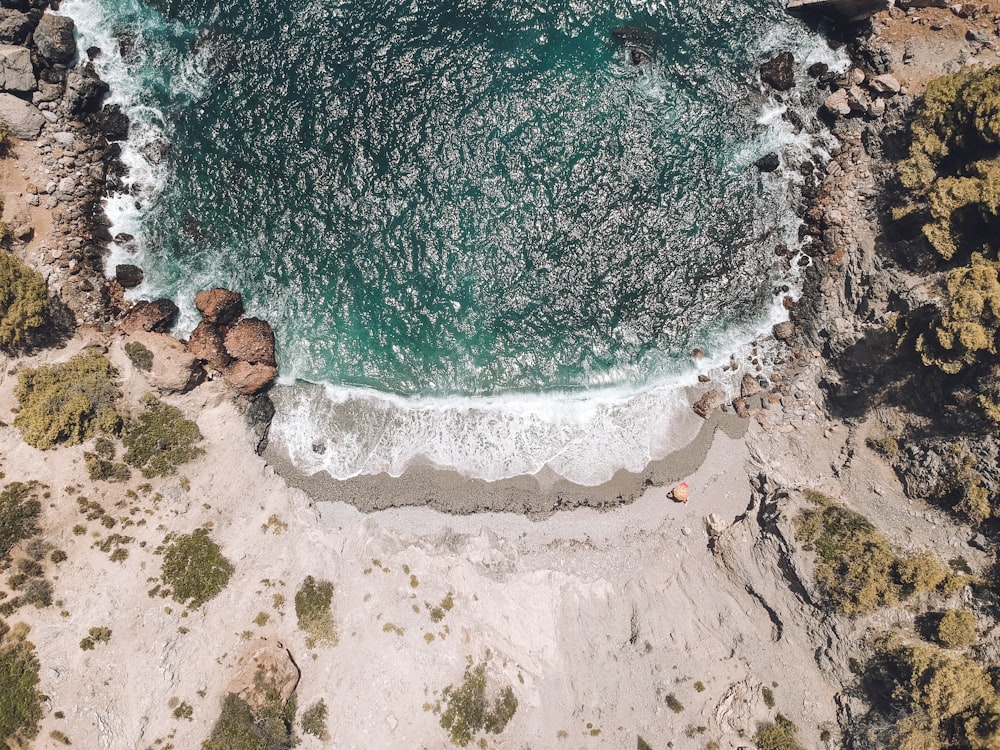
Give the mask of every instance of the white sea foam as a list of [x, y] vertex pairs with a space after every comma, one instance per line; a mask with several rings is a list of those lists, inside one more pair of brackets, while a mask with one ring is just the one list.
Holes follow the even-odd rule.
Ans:
[[[286, 447], [294, 463], [307, 472], [325, 470], [338, 479], [378, 472], [398, 476], [417, 461], [449, 468], [471, 477], [492, 480], [547, 470], [585, 486], [608, 481], [617, 470], [640, 471], [649, 463], [688, 443], [702, 423], [690, 410], [686, 391], [697, 371], [713, 371], [715, 383], [732, 399], [738, 385], [722, 374], [721, 366], [748, 354], [750, 344], [787, 316], [777, 297], [755, 322], [719, 334], [709, 345], [713, 360], [690, 364], [655, 381], [636, 386], [607, 386], [608, 372], [587, 391], [483, 397], [406, 398], [360, 388], [303, 384], [274, 390], [277, 412], [270, 437]], [[154, 201], [169, 177], [166, 166], [149, 156], [166, 131], [163, 114], [150, 106], [144, 89], [166, 64], [154, 48], [144, 48], [142, 40], [168, 21], [132, 0], [133, 27], [143, 59], [126, 65], [113, 34], [122, 17], [96, 0], [66, 0], [61, 11], [75, 19], [82, 47], [97, 46], [104, 52], [94, 65], [111, 87], [109, 102], [120, 104], [131, 120], [130, 138], [123, 148], [122, 159], [129, 169], [128, 192], [110, 197], [104, 202], [114, 233], [126, 232], [137, 237], [138, 251], [113, 244], [107, 268], [124, 261], [142, 263], [144, 210]], [[795, 130], [781, 115], [783, 105], [765, 104], [757, 120], [763, 131], [730, 159], [732, 169], [745, 169], [764, 153], [776, 151], [788, 157], [802, 151], [825, 159], [825, 142]], [[823, 61], [835, 69], [843, 67], [846, 57], [829, 49], [816, 37], [782, 27], [760, 42], [762, 52], [792, 48], [803, 66]], [[180, 95], [196, 100], [207, 86], [210, 50], [204, 45], [196, 56], [183, 59], [165, 83]], [[226, 282], [213, 268], [205, 268], [203, 277], [185, 279], [180, 328], [189, 331], [197, 317], [187, 291]], [[786, 223], [774, 229], [779, 239], [793, 245], [798, 221], [789, 210]], [[765, 183], [774, 200], [786, 200], [789, 178], [776, 176]], [[156, 269], [147, 269], [149, 281], [130, 295], [146, 298], [158, 294]], [[656, 74], [639, 82], [646, 94], [654, 99], [663, 94]], [[283, 383], [296, 383], [294, 356], [283, 357]]]

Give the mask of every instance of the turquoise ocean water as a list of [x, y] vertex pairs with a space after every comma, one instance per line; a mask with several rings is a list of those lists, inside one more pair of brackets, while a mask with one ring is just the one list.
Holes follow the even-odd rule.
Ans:
[[[757, 65], [775, 52], [792, 48], [800, 61], [835, 61], [831, 52], [772, 0], [624, 2], [581, 0], [453, 0], [400, 2], [341, 0], [221, 3], [211, 0], [70, 0], [62, 9], [77, 20], [83, 45], [103, 48], [97, 66], [134, 122], [125, 154], [132, 191], [107, 202], [116, 230], [136, 234], [140, 253], [114, 247], [112, 261], [137, 260], [148, 274], [139, 296], [173, 296], [184, 311], [182, 329], [197, 322], [190, 299], [201, 287], [224, 286], [242, 291], [249, 309], [275, 325], [284, 387], [277, 390], [274, 434], [304, 469], [327, 469], [336, 476], [401, 470], [417, 459], [491, 479], [548, 468], [591, 485], [620, 468], [638, 469], [679, 442], [688, 429], [679, 388], [693, 379], [689, 350], [700, 346], [721, 360], [776, 317], [775, 288], [786, 281], [773, 253], [777, 243], [794, 245], [796, 225], [781, 176], [761, 176], [751, 163], [766, 152], [816, 150], [816, 140], [793, 132], [755, 80]], [[610, 32], [626, 24], [646, 30], [650, 55], [635, 66]], [[119, 38], [134, 40], [135, 53], [121, 56]]]

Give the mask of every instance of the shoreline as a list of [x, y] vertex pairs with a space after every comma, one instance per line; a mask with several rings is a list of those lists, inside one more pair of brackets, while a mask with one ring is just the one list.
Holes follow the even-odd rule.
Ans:
[[470, 515], [479, 512], [521, 513], [537, 518], [581, 506], [604, 509], [630, 503], [643, 495], [647, 489], [679, 481], [698, 470], [710, 450], [716, 431], [720, 430], [734, 440], [743, 439], [749, 425], [748, 421], [735, 415], [716, 412], [700, 426], [698, 433], [690, 442], [663, 458], [650, 462], [641, 473], [619, 470], [611, 480], [592, 487], [576, 484], [548, 472], [489, 481], [467, 477], [456, 471], [423, 464], [410, 464], [401, 476], [393, 477], [386, 474], [365, 475], [347, 479], [335, 479], [324, 471], [309, 474], [295, 467], [285, 453], [269, 442], [262, 455], [266, 462], [292, 487], [302, 490], [316, 501], [345, 502], [366, 513], [395, 507], [424, 506], [453, 515]]

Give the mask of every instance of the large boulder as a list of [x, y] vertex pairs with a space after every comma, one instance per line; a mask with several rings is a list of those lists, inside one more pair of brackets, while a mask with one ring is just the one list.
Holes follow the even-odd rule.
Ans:
[[31, 23], [29, 17], [24, 13], [15, 9], [3, 8], [0, 11], [0, 42], [6, 44], [23, 45], [31, 31]]
[[74, 23], [72, 19], [66, 16], [60, 16], [44, 12], [34, 32], [33, 38], [39, 54], [51, 62], [61, 64], [68, 64], [73, 60], [77, 50], [74, 35]]
[[876, 76], [869, 81], [869, 88], [873, 94], [880, 96], [893, 96], [899, 93], [901, 89], [901, 85], [896, 77], [887, 73], [885, 74]]
[[272, 327], [266, 322], [256, 318], [249, 318], [240, 321], [226, 333], [224, 341], [226, 352], [235, 359], [254, 364], [261, 364], [276, 367], [275, 348], [275, 341]]
[[171, 328], [176, 320], [179, 310], [177, 306], [170, 299], [159, 299], [151, 302], [145, 301], [139, 302], [129, 310], [121, 320], [120, 325], [121, 329], [129, 334], [141, 331], [148, 331], [165, 332]]
[[71, 69], [66, 76], [66, 88], [64, 98], [65, 104], [72, 114], [79, 115], [96, 112], [100, 109], [103, 98], [109, 92], [109, 85], [99, 78], [92, 64], [88, 62], [79, 68]]
[[130, 122], [127, 115], [123, 112], [120, 105], [115, 104], [113, 105], [105, 105], [103, 109], [97, 118], [98, 125], [109, 142], [120, 141], [126, 140], [129, 134]]
[[261, 392], [270, 386], [277, 377], [277, 369], [272, 366], [261, 364], [253, 364], [243, 361], [236, 361], [224, 370], [224, 379], [242, 395], [251, 396]]
[[133, 288], [140, 285], [144, 279], [144, 271], [139, 267], [132, 264], [117, 264], [115, 268], [115, 277], [118, 283], [124, 288]]
[[194, 297], [194, 303], [205, 321], [218, 325], [229, 325], [239, 318], [244, 309], [241, 295], [237, 292], [221, 288], [216, 288], [209, 290], [201, 291]]
[[226, 351], [223, 336], [215, 325], [203, 320], [196, 327], [190, 337], [186, 347], [187, 351], [204, 363], [208, 369], [222, 371], [232, 362], [231, 358]]
[[701, 417], [705, 418], [723, 403], [723, 396], [721, 392], [713, 388], [705, 392], [694, 404], [692, 408]]
[[147, 382], [162, 393], [181, 393], [189, 391], [203, 381], [205, 373], [196, 357], [185, 351], [184, 346], [174, 338], [164, 333], [137, 331], [126, 338], [125, 343], [137, 342], [143, 345], [153, 354], [152, 367], [145, 375]]
[[7, 129], [10, 135], [23, 140], [32, 140], [37, 138], [46, 121], [45, 118], [37, 107], [9, 93], [0, 93], [0, 121]]
[[0, 46], [0, 89], [11, 92], [26, 93], [36, 89], [36, 81], [31, 60], [30, 52], [27, 48], [4, 44]]
[[823, 103], [823, 107], [826, 111], [835, 116], [847, 116], [852, 112], [850, 104], [847, 90], [843, 89], [838, 89], [825, 98]]
[[759, 69], [762, 82], [779, 91], [786, 91], [794, 86], [794, 59], [791, 52], [784, 52], [762, 64]]
[[741, 382], [740, 394], [744, 398], [760, 393], [762, 389], [758, 380], [752, 375], [748, 373], [744, 373]]
[[247, 704], [255, 715], [271, 704], [276, 695], [282, 706], [288, 701], [298, 684], [300, 672], [291, 656], [290, 652], [279, 643], [260, 638], [248, 646], [247, 650], [238, 662], [238, 671], [227, 687], [227, 692], [237, 695]]
[[795, 331], [794, 324], [790, 321], [783, 321], [773, 325], [773, 334], [775, 338], [781, 341], [789, 341], [794, 337]]

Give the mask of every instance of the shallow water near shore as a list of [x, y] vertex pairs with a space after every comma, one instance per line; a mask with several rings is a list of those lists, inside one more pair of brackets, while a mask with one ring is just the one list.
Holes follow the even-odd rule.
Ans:
[[[788, 282], [773, 252], [778, 244], [794, 246], [796, 224], [783, 178], [759, 174], [752, 162], [773, 149], [805, 154], [819, 145], [806, 134], [795, 134], [754, 82], [758, 64], [781, 49], [794, 49], [799, 61], [833, 60], [833, 54], [774, 2], [552, 3], [447, 1], [408, 4], [317, 2], [219, 4], [197, 0], [72, 0], [62, 8], [77, 20], [84, 42], [104, 49], [96, 65], [134, 121], [124, 154], [134, 192], [107, 203], [116, 230], [136, 234], [136, 246], [114, 246], [111, 262], [139, 261], [148, 275], [140, 296], [173, 296], [182, 307], [182, 330], [197, 322], [191, 301], [197, 290], [220, 284], [243, 292], [249, 310], [274, 324], [284, 385], [274, 394], [278, 410], [271, 433], [300, 469], [342, 478], [382, 472], [399, 476], [414, 460], [490, 481], [547, 469], [575, 482], [596, 486], [622, 468], [634, 472], [684, 443], [694, 433], [683, 388], [694, 379], [690, 350], [701, 346], [717, 364], [780, 317], [774, 290]], [[638, 63], [610, 34], [625, 24], [645, 30]]]

